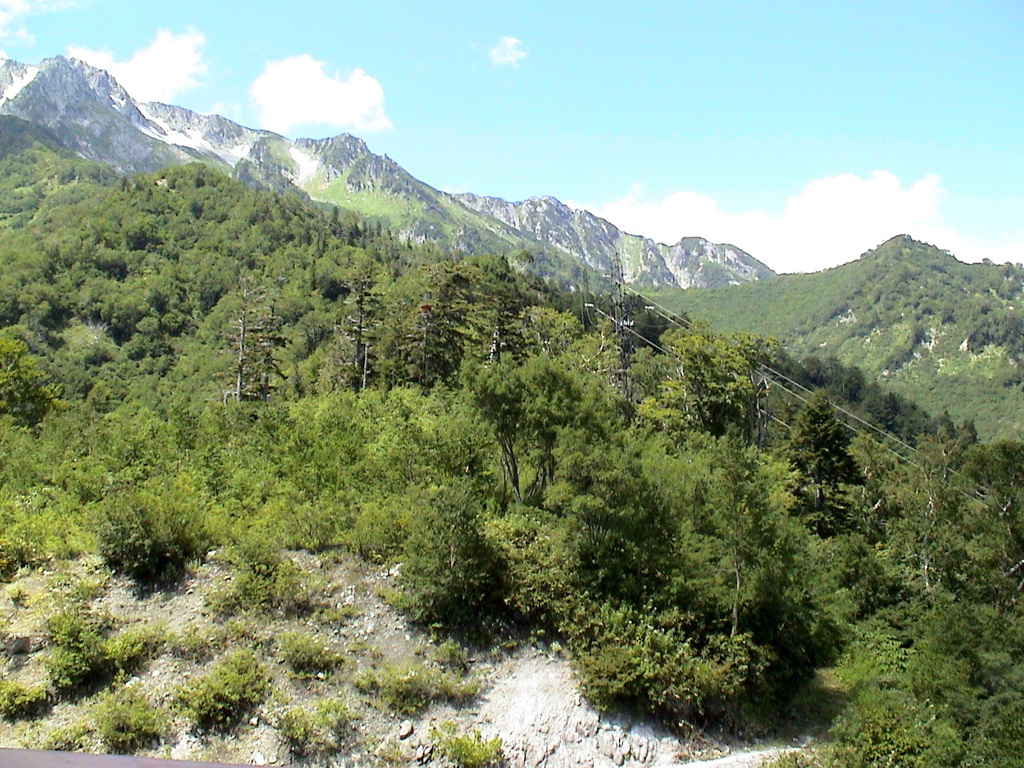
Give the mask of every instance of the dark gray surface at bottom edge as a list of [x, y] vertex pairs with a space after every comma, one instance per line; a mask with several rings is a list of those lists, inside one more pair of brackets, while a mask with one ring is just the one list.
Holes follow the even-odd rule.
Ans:
[[0, 748], [0, 768], [223, 768], [233, 764], [187, 761], [138, 757], [125, 755], [107, 755], [65, 752], [52, 752], [33, 750]]

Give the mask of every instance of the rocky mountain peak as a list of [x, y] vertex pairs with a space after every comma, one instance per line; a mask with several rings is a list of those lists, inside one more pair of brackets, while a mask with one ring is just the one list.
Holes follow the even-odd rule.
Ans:
[[[625, 232], [588, 211], [574, 209], [551, 195], [531, 197], [519, 202], [471, 194], [446, 194], [414, 178], [390, 157], [373, 154], [363, 140], [345, 133], [327, 139], [290, 139], [271, 132], [246, 127], [218, 115], [204, 115], [172, 104], [135, 102], [110, 74], [81, 61], [57, 56], [33, 67], [10, 61], [0, 61], [0, 112], [50, 127], [59, 142], [84, 157], [109, 164], [123, 172], [152, 171], [171, 164], [200, 161], [219, 167], [248, 183], [284, 191], [297, 188], [313, 198], [382, 216], [391, 231], [415, 241], [428, 240], [472, 253], [527, 249], [547, 254], [549, 263], [580, 262], [601, 273], [609, 272], [616, 258], [621, 260], [626, 281], [650, 285], [718, 285], [753, 280], [772, 274], [764, 265], [733, 246], [716, 246], [700, 238], [688, 238], [671, 248]], [[578, 271], [578, 266], [557, 268], [561, 273]]]
[[94, 105], [115, 110], [133, 119], [141, 119], [132, 99], [110, 74], [79, 60], [59, 56], [42, 61], [38, 67], [31, 67], [9, 60], [0, 65], [0, 81], [11, 84], [5, 90], [2, 104], [6, 113], [21, 116], [21, 111], [34, 122], [55, 123], [71, 111], [73, 117], [83, 118], [87, 113], [84, 105]]
[[18, 95], [25, 85], [32, 81], [40, 68], [27, 66], [10, 60], [0, 60], [0, 106]]
[[324, 166], [328, 174], [337, 175], [349, 168], [360, 158], [371, 154], [364, 141], [349, 134], [342, 134], [324, 139], [298, 139], [294, 145], [311, 156], [317, 157]]

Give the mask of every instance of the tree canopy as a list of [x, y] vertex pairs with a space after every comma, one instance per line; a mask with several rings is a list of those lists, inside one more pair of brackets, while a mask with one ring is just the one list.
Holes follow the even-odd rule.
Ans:
[[[480, 638], [493, 631], [558, 638], [565, 645], [588, 695], [600, 706], [635, 706], [666, 721], [741, 727], [786, 707], [822, 667], [832, 667], [846, 698], [827, 757], [835, 765], [999, 765], [1019, 748], [1017, 720], [1024, 707], [1020, 602], [1024, 545], [1017, 442], [976, 443], [970, 431], [932, 420], [903, 398], [886, 401], [903, 440], [852, 434], [836, 417], [833, 401], [862, 412], [868, 387], [848, 365], [786, 359], [771, 340], [745, 334], [721, 335], [697, 324], [673, 331], [653, 320], [621, 351], [622, 332], [586, 310], [608, 298], [560, 291], [501, 255], [471, 258], [397, 240], [378, 225], [240, 184], [199, 165], [121, 179], [31, 143], [31, 149], [0, 156], [0, 188], [7, 203], [0, 232], [0, 575], [91, 550], [141, 584], [166, 581], [218, 543], [253, 548], [250, 579], [275, 572], [274, 548], [342, 549], [374, 561], [402, 565], [405, 607], [412, 617], [443, 631]], [[777, 376], [779, 370], [820, 392], [803, 404]], [[631, 387], [617, 386], [627, 363]]]

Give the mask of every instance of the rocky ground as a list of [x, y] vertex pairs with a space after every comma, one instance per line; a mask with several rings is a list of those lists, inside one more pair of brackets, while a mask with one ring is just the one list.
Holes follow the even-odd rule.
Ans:
[[782, 750], [773, 748], [733, 753], [729, 746], [696, 732], [685, 740], [644, 720], [598, 713], [584, 700], [572, 675], [571, 666], [565, 658], [531, 648], [518, 652], [496, 667], [487, 690], [482, 694], [477, 722], [482, 732], [491, 732], [501, 737], [504, 757], [511, 768], [543, 766], [547, 768], [600, 768], [616, 766], [661, 766], [689, 764], [738, 768], [758, 765]]
[[[130, 581], [111, 574], [97, 559], [88, 557], [19, 574], [0, 597], [0, 669], [5, 679], [29, 686], [46, 684], [45, 660], [50, 652], [46, 618], [70, 605], [102, 618], [111, 637], [133, 628], [155, 628], [165, 640], [129, 678], [102, 680], [85, 690], [50, 698], [50, 706], [34, 719], [0, 720], [0, 746], [106, 752], [97, 722], [104, 693], [125, 686], [141, 691], [149, 705], [167, 713], [162, 735], [137, 751], [141, 755], [262, 765], [368, 766], [444, 764], [435, 729], [445, 724], [460, 735], [500, 738], [502, 759], [509, 768], [606, 768], [698, 764], [734, 768], [760, 765], [783, 748], [726, 744], [698, 731], [682, 738], [642, 719], [598, 713], [584, 700], [574, 680], [570, 662], [557, 649], [512, 641], [489, 648], [466, 649], [430, 636], [407, 623], [385, 600], [397, 574], [348, 557], [289, 553], [302, 575], [307, 610], [300, 616], [284, 613], [219, 615], [210, 607], [236, 576], [228, 562], [214, 555], [173, 588], [141, 596]], [[225, 654], [238, 647], [253, 649], [272, 678], [270, 693], [241, 722], [224, 732], [200, 732], [176, 705], [182, 685], [203, 676]], [[417, 669], [476, 695], [437, 696], [420, 711], [398, 711], [364, 681], [396, 671], [397, 677]], [[282, 660], [280, 637], [305, 632], [343, 661], [325, 673], [299, 675]], [[299, 743], [284, 725], [288, 710], [314, 711], [324, 701], [344, 701], [347, 719], [325, 738]]]

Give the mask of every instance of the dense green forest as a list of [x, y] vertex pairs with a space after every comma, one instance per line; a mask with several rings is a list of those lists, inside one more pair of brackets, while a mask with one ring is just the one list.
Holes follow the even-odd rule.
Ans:
[[887, 389], [910, 397], [935, 414], [948, 411], [956, 421], [972, 420], [984, 439], [1021, 439], [1024, 428], [1020, 415], [1024, 406], [1024, 351], [1020, 307], [1024, 298], [1024, 267], [1012, 264], [964, 264], [947, 252], [900, 235], [864, 254], [859, 260], [819, 273], [780, 275], [753, 284], [717, 289], [666, 293], [661, 297], [669, 307], [707, 319], [716, 330], [729, 333], [754, 332], [779, 338], [794, 355], [826, 356], [859, 368], [873, 381], [885, 382]]
[[[198, 164], [126, 179], [62, 153], [34, 128], [0, 134], [0, 576], [93, 552], [146, 589], [174, 589], [177, 576], [216, 546], [234, 550], [264, 591], [253, 606], [270, 605], [275, 590], [268, 545], [315, 551], [345, 550], [377, 563], [401, 563], [402, 592], [393, 599], [415, 620], [472, 644], [499, 632], [557, 639], [568, 650], [587, 695], [601, 708], [636, 707], [675, 727], [688, 723], [761, 728], [826, 677], [843, 698], [826, 746], [791, 760], [839, 766], [1003, 766], [1024, 751], [1024, 632], [1019, 601], [1024, 557], [1020, 443], [978, 443], [970, 425], [934, 418], [834, 360], [790, 359], [769, 338], [712, 332], [703, 324], [635, 306], [630, 325], [615, 326], [616, 298], [563, 291], [528, 274], [530, 256], [469, 258], [403, 242], [351, 215], [245, 186]], [[47, 696], [71, 696], [81, 679], [54, 661]], [[63, 619], [50, 626], [55, 649], [66, 647]], [[899, 442], [864, 427], [857, 416], [883, 425]], [[20, 693], [6, 686], [0, 699], [13, 702]]]

